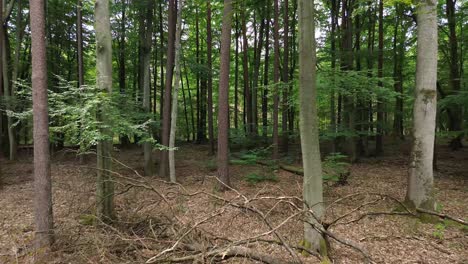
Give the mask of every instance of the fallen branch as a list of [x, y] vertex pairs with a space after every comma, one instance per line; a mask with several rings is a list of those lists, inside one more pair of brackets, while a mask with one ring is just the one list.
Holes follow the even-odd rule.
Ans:
[[271, 255], [260, 253], [248, 248], [239, 246], [233, 246], [228, 248], [213, 250], [205, 253], [201, 253], [177, 258], [161, 259], [159, 263], [165, 263], [163, 262], [172, 263], [179, 263], [209, 258], [214, 258], [220, 261], [238, 257], [246, 258], [257, 261], [267, 264], [280, 264], [289, 263], [282, 260], [271, 257]]
[[450, 215], [439, 213], [432, 211], [420, 208], [416, 208], [416, 210], [417, 212], [431, 215], [437, 216], [444, 219], [448, 219], [456, 222], [463, 225], [468, 226], [468, 223], [465, 221], [461, 219], [450, 216]]

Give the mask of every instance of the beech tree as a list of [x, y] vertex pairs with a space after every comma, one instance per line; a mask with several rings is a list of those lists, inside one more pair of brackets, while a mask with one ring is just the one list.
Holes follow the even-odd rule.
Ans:
[[229, 81], [231, 38], [232, 16], [233, 9], [232, 4], [232, 0], [224, 0], [221, 39], [221, 53], [220, 58], [221, 62], [219, 87], [218, 106], [218, 155], [217, 153], [218, 169], [217, 171], [219, 180], [222, 182], [221, 189], [225, 189], [225, 186], [230, 186], [229, 167], [229, 90]]
[[323, 235], [315, 229], [313, 225], [320, 225], [316, 219], [320, 219], [324, 215], [323, 194], [322, 169], [319, 146], [318, 119], [316, 105], [316, 63], [314, 13], [314, 1], [308, 0], [299, 0], [298, 8], [299, 18], [299, 85], [300, 127], [302, 158], [304, 170], [303, 195], [306, 206], [315, 215], [308, 217], [304, 227], [304, 238], [308, 245], [314, 250], [323, 254], [326, 253], [326, 244]]
[[[110, 130], [106, 125], [109, 125], [106, 110], [106, 106], [102, 105], [98, 115], [98, 120], [105, 125], [101, 129], [102, 139], [98, 142], [97, 147], [97, 197], [96, 201], [97, 205], [97, 216], [103, 221], [107, 222], [111, 221], [115, 218], [114, 207], [114, 185], [111, 173], [112, 166], [112, 134]], [[97, 87], [104, 93], [112, 94], [112, 52], [109, 9], [109, 0], [95, 0], [95, 21], [96, 43], [96, 55]]]
[[44, 0], [30, 0], [30, 12], [32, 51], [32, 69], [33, 111], [34, 158], [34, 190], [36, 238], [36, 246], [39, 248], [49, 248], [53, 242], [53, 220], [52, 197], [52, 189], [50, 167], [49, 138], [48, 99], [47, 88], [47, 70], [45, 20]]
[[[162, 119], [161, 144], [168, 147], [169, 143], [171, 122], [171, 103], [172, 83], [173, 79], [174, 59], [174, 48], [176, 25], [177, 0], [169, 0], [168, 32], [168, 43], [167, 54], [165, 84], [163, 104]], [[167, 171], [169, 166], [168, 161], [168, 150], [161, 150], [159, 174], [160, 177], [167, 177]]]
[[184, 0], [180, 0], [179, 5], [177, 12], [176, 34], [175, 45], [175, 79], [173, 87], [172, 103], [171, 118], [170, 138], [169, 145], [169, 158], [170, 178], [171, 182], [176, 182], [175, 167], [175, 161], [174, 152], [176, 133], [177, 125], [178, 103], [178, 93], [181, 81], [181, 65], [180, 61], [182, 25], [182, 9], [184, 4]]
[[436, 88], [437, 76], [438, 42], [437, 9], [437, 0], [419, 0], [417, 3], [417, 48], [416, 79], [415, 98], [413, 112], [413, 145], [411, 156], [410, 170], [407, 191], [407, 200], [416, 207], [431, 210], [435, 209], [433, 182], [433, 159], [437, 104], [437, 92]]

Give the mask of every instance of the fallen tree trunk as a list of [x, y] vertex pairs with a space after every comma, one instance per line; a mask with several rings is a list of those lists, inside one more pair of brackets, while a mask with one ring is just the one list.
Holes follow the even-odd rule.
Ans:
[[233, 246], [228, 248], [213, 250], [205, 253], [201, 253], [177, 258], [173, 258], [161, 260], [162, 263], [180, 263], [190, 261], [198, 260], [202, 260], [205, 258], [210, 258], [212, 261], [214, 257], [215, 258], [220, 261], [225, 260], [232, 258], [245, 258], [261, 262], [267, 264], [280, 264], [289, 263], [279, 259], [275, 258], [274, 259], [271, 255], [267, 255], [242, 246]]

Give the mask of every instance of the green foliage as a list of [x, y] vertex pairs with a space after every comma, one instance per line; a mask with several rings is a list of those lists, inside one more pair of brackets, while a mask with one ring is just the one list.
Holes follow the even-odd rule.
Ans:
[[256, 173], [250, 173], [244, 177], [244, 180], [251, 184], [255, 184], [263, 182], [278, 182], [278, 179], [276, 175], [275, 174], [271, 174], [261, 173], [262, 174]]
[[[153, 120], [151, 114], [147, 114], [134, 100], [124, 94], [116, 93], [109, 93], [100, 90], [93, 86], [89, 86], [78, 88], [75, 82], [69, 82], [57, 75], [58, 86], [53, 89], [49, 89], [48, 97], [50, 124], [51, 140], [53, 143], [56, 139], [53, 135], [62, 134], [69, 145], [79, 145], [81, 151], [85, 151], [96, 145], [100, 140], [114, 140], [113, 135], [133, 137], [140, 138], [139, 143], [146, 142], [151, 142], [156, 149], [161, 147], [151, 136], [148, 132], [150, 128], [154, 129], [156, 124]], [[32, 114], [31, 105], [31, 89], [27, 84], [21, 84], [22, 90], [18, 92], [18, 100], [23, 106], [22, 112], [9, 112], [10, 115], [20, 122], [30, 118]], [[106, 123], [99, 121], [99, 115], [106, 117]], [[112, 136], [106, 136], [105, 130], [110, 130]]]
[[441, 223], [439, 223], [435, 225], [435, 229], [432, 234], [434, 237], [440, 240], [443, 240], [446, 228], [445, 224]]
[[340, 153], [331, 153], [329, 156], [325, 157], [323, 164], [323, 178], [324, 180], [333, 181], [338, 181], [340, 178], [340, 176], [348, 172], [350, 164], [349, 163], [344, 161], [345, 159], [346, 161], [347, 156]]

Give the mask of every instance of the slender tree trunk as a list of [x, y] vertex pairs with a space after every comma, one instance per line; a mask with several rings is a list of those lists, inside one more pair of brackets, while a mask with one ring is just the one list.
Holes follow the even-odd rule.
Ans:
[[[144, 37], [144, 42], [142, 47], [143, 69], [143, 98], [142, 105], [144, 109], [147, 113], [151, 113], [151, 87], [150, 80], [151, 78], [150, 73], [151, 71], [150, 66], [151, 54], [151, 50], [153, 31], [153, 19], [154, 1], [150, 0], [141, 10], [146, 11], [146, 15], [143, 21], [143, 25]], [[152, 176], [154, 171], [153, 166], [152, 149], [152, 144], [149, 142], [143, 142], [144, 160], [144, 171], [146, 176]], [[151, 128], [148, 128], [148, 135], [151, 136], [152, 134]]]
[[175, 164], [175, 159], [174, 152], [176, 133], [177, 124], [178, 104], [178, 91], [180, 86], [181, 80], [181, 66], [180, 62], [181, 44], [182, 18], [182, 11], [184, 4], [184, 0], [179, 0], [179, 6], [177, 12], [176, 32], [175, 45], [175, 76], [174, 87], [172, 97], [171, 123], [170, 135], [169, 148], [169, 160], [170, 178], [171, 182], [176, 183]]
[[[161, 88], [160, 97], [160, 107], [159, 111], [160, 115], [160, 119], [162, 119], [163, 110], [164, 98], [164, 86], [165, 82], [164, 75], [164, 51], [163, 53], [164, 47], [164, 40], [163, 15], [162, 5], [163, 1], [159, 1], [159, 32], [160, 40], [159, 44], [160, 52], [160, 90]], [[160, 137], [161, 139], [161, 135], [159, 135]]]
[[194, 115], [194, 108], [193, 103], [190, 86], [189, 84], [188, 71], [186, 66], [186, 62], [184, 59], [184, 67], [186, 82], [189, 100], [190, 106], [191, 115], [192, 133], [192, 140], [195, 141], [196, 139], [196, 130], [195, 126], [196, 126]]
[[396, 17], [394, 33], [394, 41], [393, 45], [394, 53], [394, 90], [398, 95], [395, 101], [395, 109], [393, 129], [394, 131], [394, 135], [400, 138], [400, 139], [404, 139], [403, 130], [403, 95], [403, 74], [404, 52], [405, 54], [404, 45], [404, 36], [406, 35], [406, 31], [404, 30], [402, 21], [400, 17], [402, 16], [402, 7], [398, 4], [396, 4]]
[[[336, 31], [338, 23], [338, 5], [337, 0], [331, 0], [331, 58], [332, 80], [332, 84], [333, 88], [330, 93], [330, 128], [332, 133], [337, 133], [336, 107], [336, 95], [335, 97], [336, 84]], [[332, 144], [332, 153], [336, 152], [336, 148], [337, 142], [335, 139]]]
[[257, 45], [255, 61], [252, 85], [252, 118], [253, 116], [252, 124], [253, 134], [258, 136], [258, 94], [261, 60], [261, 55], [263, 47], [263, 41], [266, 21], [264, 17], [262, 17], [261, 22], [259, 36]]
[[[456, 30], [456, 13], [455, 15], [456, 7], [456, 0], [446, 0], [446, 13], [448, 22], [449, 32], [450, 60], [449, 85], [453, 94], [456, 95], [460, 92], [461, 83], [460, 64], [458, 52], [458, 40]], [[452, 116], [449, 120], [449, 130], [457, 134], [450, 142], [450, 146], [452, 150], [457, 150], [463, 147], [462, 140], [464, 136], [463, 129], [463, 121], [462, 110], [460, 106], [456, 105], [451, 108]]]
[[187, 142], [190, 142], [190, 126], [188, 114], [187, 105], [188, 105], [185, 91], [183, 79], [182, 72], [181, 70], [180, 77], [181, 81], [180, 82], [182, 92], [184, 107], [184, 114], [186, 125], [186, 130]]
[[[383, 17], [383, 0], [379, 0], [379, 38], [378, 43], [379, 41], [378, 54], [378, 76], [379, 80], [378, 85], [383, 90], [383, 83], [380, 78], [383, 78], [383, 48], [384, 44]], [[381, 155], [383, 152], [383, 136], [384, 130], [383, 132], [384, 118], [384, 101], [383, 103], [384, 98], [378, 96], [377, 109], [377, 123], [376, 146], [376, 155]]]
[[[6, 107], [9, 111], [12, 107], [11, 102], [13, 98], [14, 94], [13, 95], [12, 87], [10, 87], [10, 81], [8, 71], [9, 67], [8, 63], [9, 59], [10, 49], [8, 39], [8, 33], [6, 29], [6, 26], [0, 25], [3, 29], [2, 28], [2, 33], [0, 36], [0, 49], [3, 54], [1, 63], [3, 64], [2, 70], [3, 78], [4, 96], [6, 100]], [[14, 126], [13, 118], [9, 116], [7, 118], [7, 128], [9, 143], [9, 160], [15, 160], [16, 158], [17, 145], [16, 142], [16, 130]]]
[[[109, 0], [95, 0], [95, 20], [96, 42], [96, 55], [97, 85], [101, 92], [112, 94], [112, 42], [110, 26], [110, 13]], [[114, 186], [111, 172], [112, 166], [112, 133], [109, 128], [103, 127], [101, 130], [102, 135], [108, 138], [99, 141], [97, 147], [97, 196], [96, 200], [97, 208], [97, 215], [102, 221], [109, 222], [115, 218], [114, 205]], [[98, 120], [104, 124], [108, 124], [108, 119], [106, 111], [106, 105], [101, 105], [98, 114]]]
[[234, 124], [236, 131], [239, 127], [238, 122], [239, 116], [239, 110], [238, 106], [239, 102], [238, 94], [239, 80], [239, 44], [240, 34], [238, 16], [238, 15], [236, 11], [235, 17], [235, 21], [236, 25], [235, 34], [235, 81], [234, 102]]
[[275, 54], [274, 67], [274, 81], [275, 89], [274, 87], [273, 108], [273, 159], [276, 160], [279, 158], [278, 152], [279, 144], [278, 125], [279, 127], [279, 88], [278, 88], [280, 80], [280, 59], [279, 36], [279, 26], [280, 28], [279, 19], [279, 0], [275, 0], [274, 5], [274, 50]]
[[48, 104], [47, 87], [47, 69], [46, 52], [45, 17], [44, 0], [30, 0], [30, 12], [32, 52], [32, 78], [33, 100], [33, 113], [34, 155], [34, 185], [35, 205], [36, 245], [39, 249], [44, 248], [49, 249], [54, 240], [53, 235], [53, 219], [51, 178], [50, 169], [49, 136]]
[[225, 190], [226, 186], [230, 186], [229, 167], [229, 144], [228, 140], [229, 136], [229, 81], [230, 63], [231, 29], [233, 7], [232, 6], [232, 0], [224, 0], [224, 4], [222, 24], [221, 40], [220, 75], [218, 103], [218, 152], [217, 156], [218, 166], [218, 177], [221, 182], [220, 189]]
[[316, 105], [316, 72], [315, 68], [316, 60], [315, 47], [314, 4], [314, 0], [299, 0], [298, 13], [299, 11], [299, 59], [300, 119], [301, 146], [304, 171], [303, 193], [306, 209], [312, 210], [315, 216], [308, 216], [304, 228], [304, 238], [308, 245], [314, 250], [322, 254], [326, 254], [326, 243], [322, 234], [313, 227], [323, 228], [316, 219], [320, 219], [324, 215], [322, 172], [319, 144], [318, 123], [318, 119]]
[[288, 124], [289, 102], [288, 103], [289, 98], [288, 94], [289, 80], [289, 0], [284, 0], [284, 11], [283, 16], [284, 32], [283, 41], [284, 45], [283, 60], [283, 79], [284, 85], [282, 85], [282, 135], [281, 150], [284, 154], [288, 152], [289, 137]]
[[438, 39], [437, 14], [437, 0], [419, 0], [417, 3], [417, 57], [415, 98], [413, 114], [413, 135], [414, 139], [411, 157], [410, 171], [408, 181], [407, 200], [416, 207], [433, 210], [435, 206], [433, 184], [433, 157], [434, 147], [437, 95], [436, 87], [437, 73]]
[[[121, 12], [122, 18], [121, 16], [120, 27], [120, 37], [118, 45], [119, 51], [119, 86], [120, 92], [121, 94], [125, 93], [126, 89], [126, 64], [125, 53], [126, 23], [126, 1], [128, 0], [122, 0], [121, 3], [122, 7]], [[83, 0], [79, 0], [80, 2]]]
[[245, 105], [244, 112], [246, 116], [246, 124], [247, 124], [246, 128], [248, 136], [252, 135], [253, 131], [252, 102], [252, 95], [250, 87], [249, 78], [249, 59], [248, 55], [249, 49], [247, 35], [247, 22], [246, 18], [245, 5], [242, 9], [242, 22], [243, 56], [243, 71], [244, 93], [244, 103]]
[[267, 15], [265, 32], [266, 30], [265, 44], [264, 75], [263, 79], [263, 83], [262, 108], [262, 137], [266, 140], [268, 136], [268, 95], [269, 87], [268, 89], [269, 81], [269, 73], [270, 51], [270, 25], [271, 21], [270, 16], [271, 16], [270, 11], [270, 6], [268, 3], [266, 9]]
[[212, 64], [212, 40], [211, 17], [211, 4], [210, 0], [208, 0], [207, 3], [207, 64], [208, 68], [207, 93], [208, 124], [208, 130], [210, 146], [210, 155], [214, 155], [215, 149], [215, 145], [213, 121], [213, 80], [212, 71], [213, 73]]
[[[354, 1], [343, 0], [342, 9], [342, 36], [343, 34], [342, 43], [342, 54], [341, 67], [343, 71], [349, 71], [353, 70], [353, 24], [352, 19], [353, 15]], [[346, 153], [352, 163], [357, 159], [356, 151], [355, 126], [355, 97], [353, 87], [345, 83], [344, 86], [349, 91], [350, 95], [339, 95], [342, 97], [341, 102], [342, 100], [344, 114], [343, 115], [343, 122], [346, 126], [349, 132], [353, 134], [346, 139]]]
[[[173, 79], [174, 57], [174, 48], [176, 25], [175, 26], [176, 20], [177, 5], [176, 0], [169, 0], [169, 12], [168, 23], [169, 27], [168, 32], [169, 33], [168, 40], [167, 56], [166, 73], [166, 80], [164, 94], [164, 101], [162, 117], [162, 145], [167, 146], [169, 145], [169, 141], [171, 122], [171, 103], [172, 83]], [[168, 163], [168, 150], [161, 150], [161, 155], [159, 173], [159, 177], [167, 177]]]

